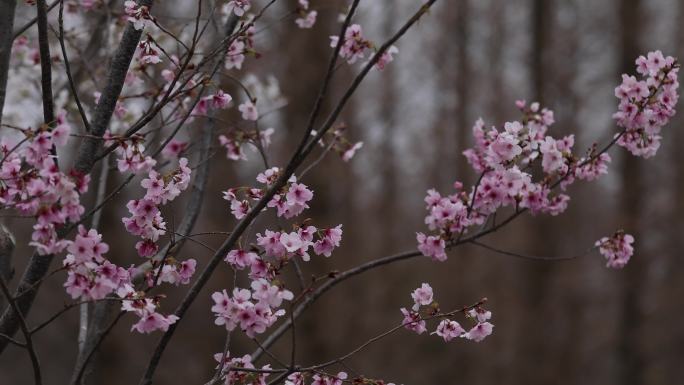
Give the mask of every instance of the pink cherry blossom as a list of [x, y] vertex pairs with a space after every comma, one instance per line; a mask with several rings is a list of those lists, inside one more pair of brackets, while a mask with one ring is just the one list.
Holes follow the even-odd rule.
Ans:
[[415, 290], [411, 295], [415, 303], [413, 307], [413, 311], [418, 311], [420, 306], [426, 306], [430, 305], [433, 301], [433, 291], [431, 286], [427, 283], [423, 283], [421, 287]]
[[626, 265], [633, 254], [634, 250], [632, 245], [634, 242], [634, 237], [621, 231], [617, 231], [612, 237], [603, 237], [595, 243], [595, 246], [599, 248], [599, 252], [606, 258], [607, 262], [606, 266], [612, 268], [621, 268]]
[[[350, 64], [354, 63], [365, 56], [366, 52], [372, 45], [370, 41], [365, 39], [362, 32], [362, 27], [358, 24], [352, 24], [347, 28], [339, 55]], [[330, 37], [331, 43], [331, 47], [335, 48], [338, 44], [339, 37], [335, 35]]]
[[418, 334], [423, 334], [426, 330], [426, 322], [420, 317], [419, 313], [414, 311], [410, 311], [402, 307], [400, 310], [404, 316], [402, 323], [405, 328], [414, 332]]
[[259, 258], [257, 254], [253, 252], [249, 252], [241, 249], [237, 249], [235, 250], [231, 250], [227, 255], [225, 259], [230, 265], [240, 270], [252, 265], [255, 260]]
[[443, 319], [439, 324], [436, 329], [432, 334], [435, 334], [443, 338], [445, 342], [448, 342], [455, 338], [459, 337], [465, 333], [465, 331], [458, 322], [447, 319]]
[[245, 103], [240, 104], [238, 108], [239, 110], [242, 114], [242, 118], [246, 120], [257, 121], [259, 116], [258, 113], [256, 106], [250, 101], [243, 102]]
[[154, 312], [152, 313], [148, 313], [141, 317], [139, 321], [132, 326], [131, 330], [135, 330], [141, 333], [149, 333], [156, 330], [167, 331], [170, 325], [175, 323], [178, 319], [178, 317], [174, 315], [164, 316], [158, 313]]
[[387, 64], [388, 64], [394, 60], [393, 55], [398, 53], [398, 49], [396, 46], [392, 45], [386, 50], [382, 53], [378, 61], [376, 62], [375, 67], [379, 70], [384, 70]]
[[480, 342], [488, 336], [492, 334], [493, 328], [495, 326], [488, 322], [482, 322], [478, 323], [467, 332], [461, 335], [462, 337], [476, 342]]
[[229, 70], [234, 68], [238, 69], [238, 70], [242, 68], [242, 65], [245, 59], [245, 42], [238, 40], [234, 40], [231, 44], [226, 54], [225, 61], [225, 68]]
[[432, 258], [438, 261], [444, 261], [448, 258], [445, 252], [445, 244], [444, 240], [438, 237], [434, 236], [427, 236], [422, 233], [417, 233], [418, 247], [419, 251], [424, 255]]

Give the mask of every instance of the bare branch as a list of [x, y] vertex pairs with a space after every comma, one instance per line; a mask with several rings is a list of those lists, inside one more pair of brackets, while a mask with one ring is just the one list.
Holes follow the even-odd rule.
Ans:
[[[5, 278], [0, 277], [0, 288], [10, 305], [18, 315], [20, 328], [26, 341], [26, 348], [30, 357], [32, 365], [34, 377], [34, 383], [37, 385], [42, 385], [42, 379], [39, 361], [33, 345], [32, 337], [26, 322], [10, 292], [4, 279]], [[8, 341], [11, 340], [8, 336]]]

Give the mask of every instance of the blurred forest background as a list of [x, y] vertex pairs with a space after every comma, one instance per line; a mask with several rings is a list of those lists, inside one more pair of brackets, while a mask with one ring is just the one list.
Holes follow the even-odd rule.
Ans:
[[[581, 255], [599, 238], [621, 227], [637, 237], [636, 254], [623, 271], [608, 270], [598, 253], [554, 264], [506, 257], [469, 246], [455, 248], [445, 264], [418, 258], [379, 269], [347, 281], [310, 308], [296, 325], [300, 362], [307, 364], [336, 357], [402, 320], [398, 307], [410, 305], [410, 290], [430, 281], [443, 308], [455, 308], [488, 296], [488, 308], [493, 311], [494, 335], [478, 345], [461, 340], [445, 344], [436, 338], [400, 332], [349, 360], [349, 367], [367, 376], [407, 384], [568, 384], [673, 385], [684, 379], [684, 290], [682, 250], [684, 246], [684, 115], [680, 113], [664, 131], [663, 147], [654, 159], [631, 158], [623, 149], [612, 150], [611, 174], [596, 183], [572, 186], [570, 209], [559, 218], [526, 216], [486, 239], [487, 243], [507, 250], [543, 256]], [[425, 190], [434, 187], [447, 193], [456, 179], [472, 183], [475, 177], [460, 152], [470, 145], [472, 123], [481, 116], [489, 126], [519, 119], [514, 100], [539, 101], [556, 112], [555, 135], [575, 133], [578, 150], [610, 138], [615, 129], [611, 116], [618, 102], [612, 93], [623, 72], [633, 73], [636, 56], [653, 49], [684, 59], [684, 2], [672, 0], [443, 0], [398, 44], [399, 53], [385, 71], [372, 74], [343, 113], [350, 140], [364, 140], [364, 146], [349, 165], [331, 155], [304, 179], [315, 193], [309, 216], [322, 226], [344, 224], [342, 247], [332, 258], [309, 263], [307, 274], [322, 274], [334, 268], [341, 270], [384, 255], [415, 248], [415, 232], [423, 228]], [[280, 20], [295, 6], [295, 1], [278, 1], [255, 39], [263, 57], [248, 59], [247, 71], [233, 73], [244, 78], [251, 73], [262, 79], [274, 76], [288, 104], [264, 118], [276, 131], [271, 155], [274, 164], [283, 164], [298, 141], [330, 56], [329, 35], [338, 32], [337, 18], [346, 1], [311, 0], [320, 17], [312, 31], [299, 30], [291, 19]], [[218, 270], [172, 341], [159, 369], [156, 384], [202, 384], [211, 377], [215, 363], [211, 355], [222, 350], [226, 330], [212, 324], [210, 292], [229, 287], [232, 277], [228, 269]], [[92, 384], [136, 384], [160, 334], [129, 335], [131, 320], [124, 318], [106, 341]], [[262, 164], [253, 152], [247, 164], [228, 161], [219, 150], [213, 159], [210, 187], [196, 231], [230, 231], [234, 222], [219, 192], [229, 187], [251, 184]], [[78, 310], [73, 310], [36, 337], [48, 385], [67, 383], [77, 351]], [[372, 40], [384, 41], [415, 11], [421, 2], [364, 0], [355, 18]], [[113, 247], [108, 256], [120, 264], [138, 262], [132, 247], [136, 239], [126, 234], [120, 220], [132, 191], [103, 213], [105, 240]], [[56, 275], [43, 286], [28, 322], [39, 323], [69, 301], [62, 287], [64, 276]], [[30, 368], [26, 353], [11, 346], [0, 358], [0, 384], [28, 384]], [[188, 19], [195, 2], [175, 1], [157, 2], [153, 13], [162, 21]], [[333, 87], [338, 92], [346, 87], [358, 66], [342, 66]], [[22, 232], [15, 255], [16, 271], [21, 272], [29, 253]], [[207, 251], [188, 242], [181, 255], [207, 262]], [[236, 356], [252, 352], [254, 342], [235, 338], [230, 352]], [[16, 26], [34, 17], [35, 8], [19, 5]], [[277, 355], [287, 357], [289, 340], [286, 336], [272, 350]], [[16, 219], [1, 219], [18, 233], [26, 223]], [[190, 124], [184, 135], [192, 139], [201, 120]], [[178, 297], [166, 300], [164, 312], [172, 311]], [[225, 78], [224, 89], [237, 94], [235, 84]], [[124, 177], [113, 172], [109, 185], [116, 186]], [[178, 216], [182, 215], [183, 201], [173, 202]], [[216, 246], [222, 240], [208, 237], [202, 241]], [[121, 2], [111, 1], [111, 9], [122, 10]], [[102, 8], [91, 11], [93, 21], [103, 12]]]

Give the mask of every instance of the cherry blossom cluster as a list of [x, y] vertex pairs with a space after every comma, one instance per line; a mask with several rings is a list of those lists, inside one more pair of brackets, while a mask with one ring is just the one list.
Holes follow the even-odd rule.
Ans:
[[103, 137], [106, 146], [117, 145], [115, 152], [120, 157], [117, 160], [117, 167], [120, 172], [131, 172], [135, 174], [151, 170], [157, 163], [155, 159], [145, 153], [144, 137], [138, 134], [134, 134], [128, 137], [118, 135], [114, 135], [107, 131]]
[[240, 70], [247, 54], [251, 54], [258, 57], [258, 54], [254, 48], [254, 42], [253, 38], [256, 31], [254, 25], [250, 25], [244, 29], [243, 25], [239, 27], [240, 34], [231, 41], [228, 49], [226, 53], [224, 66], [228, 70], [235, 68]]
[[[335, 375], [330, 375], [318, 373], [314, 373], [310, 385], [342, 385], [348, 378], [348, 374], [345, 372], [339, 372]], [[306, 378], [305, 374], [300, 372], [296, 372], [289, 375], [285, 381], [285, 385], [306, 385]]]
[[323, 229], [318, 229], [313, 226], [303, 226], [292, 232], [278, 232], [266, 230], [264, 235], [257, 234], [257, 244], [263, 248], [264, 254], [268, 257], [274, 257], [284, 260], [288, 260], [296, 256], [301, 258], [304, 261], [310, 261], [310, 256], [308, 251], [311, 247], [316, 255], [330, 257], [333, 250], [339, 246], [342, 238], [342, 224], [333, 228]]
[[[405, 328], [419, 334], [421, 334], [427, 331], [426, 318], [443, 317], [433, 333], [441, 337], [447, 342], [457, 337], [479, 342], [491, 334], [494, 326], [487, 320], [491, 319], [491, 312], [485, 310], [479, 305], [462, 310], [467, 319], [475, 323], [467, 332], [457, 321], [450, 319], [448, 315], [440, 314], [439, 305], [434, 299], [433, 290], [429, 284], [423, 283], [420, 287], [413, 291], [411, 296], [414, 301], [413, 307], [409, 310], [405, 308], [401, 308], [400, 310], [404, 317], [402, 323]], [[424, 309], [423, 314], [421, 314], [421, 309]], [[447, 313], [450, 315], [454, 313]]]
[[[496, 128], [486, 129], [481, 118], [472, 128], [476, 146], [463, 152], [472, 168], [481, 176], [468, 193], [459, 181], [454, 184], [456, 193], [444, 197], [434, 190], [429, 190], [426, 199], [428, 214], [424, 221], [435, 234], [417, 233], [418, 248], [423, 254], [441, 262], [447, 258], [445, 250], [449, 242], [467, 232], [469, 227], [482, 224], [502, 207], [512, 207], [517, 211], [527, 209], [533, 214], [541, 213], [558, 215], [566, 209], [570, 198], [567, 194], [552, 192], [557, 185], [564, 190], [576, 180], [592, 181], [607, 173], [607, 167], [612, 158], [603, 150], [599, 151], [594, 144], [582, 158], [572, 153], [575, 138], [571, 135], [558, 139], [546, 134], [554, 120], [553, 112], [534, 103], [528, 105], [521, 100], [516, 104], [524, 116], [520, 121], [506, 122], [502, 131]], [[623, 74], [623, 82], [615, 91], [620, 100], [619, 111], [614, 116], [625, 130], [616, 137], [618, 144], [628, 148], [634, 155], [651, 156], [657, 149], [660, 138], [659, 131], [674, 113], [678, 84], [677, 79], [678, 65], [672, 57], [665, 58], [657, 51], [637, 59], [638, 71], [648, 79], [640, 81]], [[615, 263], [609, 262], [611, 266], [626, 262], [626, 258], [620, 256]], [[543, 174], [535, 181], [533, 170], [540, 170]]]
[[[252, 371], [230, 370], [233, 368], [256, 369], [252, 363], [252, 359], [250, 355], [246, 355], [239, 357], [231, 358], [228, 351], [225, 354], [222, 352], [214, 354], [214, 358], [219, 364], [216, 368], [221, 370], [221, 377], [225, 379], [224, 385], [238, 385], [242, 384], [265, 385], [267, 384], [266, 380], [270, 373], [259, 373]], [[271, 365], [265, 365], [260, 369], [265, 370], [271, 370]]]
[[277, 319], [285, 314], [285, 310], [279, 308], [284, 300], [293, 300], [293, 293], [262, 278], [251, 281], [251, 290], [235, 288], [231, 297], [225, 290], [211, 294], [215, 305], [210, 309], [214, 313], [216, 325], [224, 325], [229, 332], [239, 326], [244, 333], [251, 338], [262, 333], [269, 327], [274, 324]]
[[[268, 202], [267, 206], [271, 208], [276, 208], [278, 217], [292, 218], [300, 214], [309, 207], [307, 203], [313, 198], [313, 192], [307, 186], [302, 183], [298, 183], [296, 177], [293, 175], [285, 186]], [[257, 176], [257, 181], [265, 185], [265, 188], [232, 188], [224, 192], [223, 198], [231, 203], [231, 211], [236, 219], [241, 219], [248, 213], [251, 208], [250, 199], [256, 201], [262, 198], [267, 188], [274, 183], [280, 174], [280, 170], [277, 166], [264, 171]]]
[[265, 230], [264, 234], [258, 233], [256, 244], [252, 250], [236, 249], [230, 251], [224, 259], [234, 270], [241, 270], [250, 267], [250, 279], [275, 279], [281, 269], [294, 257], [298, 257], [305, 261], [310, 261], [309, 249], [312, 248], [315, 255], [330, 257], [334, 249], [339, 247], [342, 237], [342, 231], [341, 224], [334, 228], [320, 229], [310, 226], [302, 226], [291, 232]]
[[619, 231], [610, 237], [603, 237], [595, 243], [595, 246], [599, 248], [599, 253], [606, 258], [607, 262], [606, 267], [620, 269], [626, 265], [633, 254], [634, 250], [632, 245], [634, 242], [634, 238], [632, 235], [624, 233], [624, 231]]
[[634, 155], [648, 158], [655, 155], [660, 145], [661, 138], [660, 131], [675, 113], [675, 108], [678, 98], [677, 90], [679, 86], [678, 77], [679, 65], [674, 58], [670, 56], [664, 57], [660, 51], [654, 51], [636, 59], [637, 71], [644, 80], [639, 80], [634, 76], [622, 74], [622, 84], [615, 89], [615, 96], [620, 100], [618, 111], [614, 115], [618, 125], [625, 129], [618, 140], [618, 145], [624, 147]]
[[215, 94], [209, 95], [200, 99], [201, 100], [197, 103], [193, 112], [193, 115], [206, 115], [210, 109], [216, 110], [220, 110], [227, 109], [230, 105], [232, 100], [232, 96], [219, 89]]
[[181, 261], [176, 261], [174, 258], [168, 257], [164, 261], [160, 272], [153, 269], [147, 272], [146, 275], [147, 284], [149, 287], [153, 287], [160, 283], [168, 283], [176, 286], [185, 285], [189, 283], [195, 271], [197, 262], [192, 258]]
[[[362, 27], [358, 24], [351, 24], [346, 30], [342, 45], [340, 49], [340, 56], [347, 61], [348, 64], [354, 64], [357, 60], [362, 59], [366, 56], [367, 52], [376, 48], [375, 44], [370, 40], [366, 39], [363, 34]], [[382, 52], [380, 57], [373, 67], [379, 70], [383, 70], [394, 58], [394, 54], [398, 53], [398, 47], [391, 46]], [[334, 35], [329, 37], [331, 41], [330, 46], [336, 48], [339, 42], [339, 36]]]
[[131, 0], [124, 1], [124, 11], [127, 17], [127, 21], [132, 22], [136, 30], [141, 30], [146, 27], [149, 22], [154, 20], [150, 14], [148, 6], [139, 6], [136, 2]]
[[160, 54], [159, 50], [155, 47], [155, 43], [149, 35], [146, 40], [141, 40], [138, 45], [138, 54], [137, 61], [142, 65], [156, 64], [161, 62]]
[[[131, 278], [142, 271], [132, 266], [128, 271], [128, 280], [118, 288], [116, 293], [122, 300], [122, 310], [136, 314], [140, 319], [130, 328], [141, 333], [150, 333], [157, 330], [166, 331], [171, 324], [178, 320], [178, 316], [170, 315], [165, 316], [157, 311], [161, 297], [148, 297], [144, 291], [136, 291]], [[190, 259], [178, 261], [171, 257], [167, 257], [158, 264], [153, 263], [153, 269], [145, 272], [146, 283], [149, 288], [155, 287], [162, 283], [167, 283], [175, 285], [188, 284], [196, 269], [196, 260]]]
[[[67, 279], [64, 285], [68, 294], [74, 299], [83, 301], [102, 300], [114, 292], [122, 301], [122, 310], [133, 313], [139, 316], [139, 320], [133, 325], [131, 330], [135, 330], [141, 333], [149, 333], [156, 330], [167, 330], [169, 325], [176, 321], [178, 317], [171, 315], [165, 316], [157, 312], [158, 299], [146, 297], [145, 293], [135, 291], [131, 278], [137, 270], [133, 267], [127, 269], [117, 266], [104, 258], [104, 254], [109, 250], [109, 246], [102, 239], [102, 235], [93, 229], [87, 230], [80, 225], [74, 241], [68, 241], [67, 253], [62, 265], [67, 269]], [[171, 261], [163, 267], [162, 271], [157, 273], [159, 281], [174, 284], [187, 284], [195, 269], [196, 260], [190, 259], [181, 263]], [[150, 282], [150, 287], [155, 286]]]
[[132, 326], [131, 330], [146, 334], [158, 330], [163, 331], [167, 331], [170, 325], [174, 324], [178, 320], [178, 316], [172, 315], [165, 316], [157, 311], [158, 304], [158, 298], [152, 298], [146, 297], [144, 292], [135, 290], [132, 284], [126, 284], [116, 292], [122, 300], [122, 310], [133, 313], [140, 317], [138, 321]]
[[31, 246], [36, 247], [36, 251], [42, 255], [58, 253], [65, 249], [69, 243], [58, 235], [57, 228], [67, 223], [78, 221], [85, 210], [80, 201], [80, 194], [86, 192], [90, 176], [73, 173], [69, 176], [59, 170], [54, 152], [58, 148], [62, 148], [67, 142], [70, 130], [64, 114], [59, 114], [53, 127], [43, 126], [36, 128], [15, 128], [23, 134], [24, 139], [20, 140], [7, 136], [0, 139], [0, 202], [5, 209], [15, 209], [22, 215], [36, 218], [36, 222], [33, 227]]
[[122, 284], [130, 281], [130, 275], [128, 271], [109, 262], [103, 256], [109, 249], [108, 244], [102, 241], [102, 235], [93, 229], [87, 231], [83, 226], [79, 226], [77, 235], [67, 248], [68, 253], [63, 261], [63, 266], [67, 268], [68, 276], [64, 285], [68, 294], [75, 299], [79, 298], [83, 300], [96, 300], [104, 298], [109, 294], [118, 289]]
[[[339, 56], [346, 60], [348, 64], [353, 64], [358, 60], [364, 58], [368, 50], [374, 47], [373, 43], [364, 37], [362, 27], [358, 24], [352, 24], [346, 29]], [[335, 49], [339, 43], [339, 36], [333, 34], [330, 38], [330, 46]]]
[[[331, 228], [317, 228], [309, 224], [307, 220], [300, 224], [293, 224], [292, 231], [274, 231], [266, 229], [263, 234], [256, 233], [256, 243], [247, 248], [237, 248], [228, 252], [224, 260], [236, 271], [250, 268], [251, 290], [235, 288], [231, 296], [226, 291], [216, 292], [211, 296], [215, 303], [212, 309], [216, 317], [216, 325], [225, 325], [228, 330], [233, 330], [238, 326], [250, 337], [263, 332], [286, 312], [282, 309], [278, 309], [283, 300], [292, 300], [293, 296], [291, 292], [283, 288], [278, 278], [281, 271], [292, 259], [297, 257], [307, 262], [311, 259], [310, 250], [317, 255], [329, 257], [335, 248], [339, 247], [342, 237], [342, 225]], [[276, 208], [277, 216], [291, 218], [298, 215], [308, 207], [308, 203], [313, 197], [313, 192], [293, 177], [268, 203], [268, 207]], [[243, 218], [251, 208], [250, 201], [261, 199], [269, 187], [273, 185], [280, 175], [280, 169], [274, 167], [258, 174], [257, 181], [266, 186], [262, 188], [234, 188], [224, 192], [224, 198], [230, 202], [233, 214], [239, 219]]]
[[298, 16], [295, 20], [295, 22], [299, 28], [306, 29], [312, 28], [316, 21], [317, 15], [317, 11], [309, 9], [309, 0], [298, 0], [298, 6], [296, 11]]
[[173, 200], [189, 185], [191, 171], [187, 164], [187, 158], [179, 158], [179, 168], [167, 175], [162, 175], [154, 170], [149, 170], [148, 177], [141, 181], [141, 186], [146, 189], [146, 194], [142, 199], [132, 200], [127, 203], [127, 207], [131, 216], [122, 219], [127, 231], [142, 238], [135, 246], [140, 256], [147, 257], [153, 256], [158, 250], [157, 242], [160, 236], [166, 234], [166, 225], [159, 209], [159, 205], [164, 205]]

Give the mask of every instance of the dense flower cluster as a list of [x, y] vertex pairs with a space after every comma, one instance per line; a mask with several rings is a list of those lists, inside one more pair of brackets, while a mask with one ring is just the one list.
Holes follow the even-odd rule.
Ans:
[[678, 100], [677, 90], [679, 86], [678, 77], [679, 65], [674, 58], [670, 56], [664, 57], [660, 51], [655, 51], [636, 59], [637, 71], [644, 79], [638, 81], [636, 77], [622, 74], [622, 84], [615, 89], [615, 96], [620, 99], [618, 111], [614, 115], [618, 125], [626, 130], [619, 137], [618, 144], [624, 147], [634, 155], [646, 158], [655, 155], [660, 145], [661, 137], [660, 133], [661, 129], [675, 113], [675, 106]]
[[[280, 317], [285, 314], [284, 310], [278, 308], [283, 300], [292, 300], [292, 293], [284, 289], [277, 279], [280, 272], [293, 258], [297, 257], [304, 261], [310, 261], [310, 251], [317, 255], [329, 257], [334, 249], [339, 247], [342, 237], [342, 225], [325, 229], [316, 228], [306, 222], [293, 226], [293, 231], [274, 231], [266, 229], [263, 234], [256, 234], [256, 243], [248, 249], [239, 248], [229, 251], [224, 260], [235, 270], [243, 270], [249, 267], [252, 291], [235, 288], [231, 296], [225, 291], [212, 294], [215, 304], [212, 310], [216, 317], [216, 324], [225, 325], [228, 330], [232, 330], [238, 326], [249, 336], [262, 333]], [[313, 198], [313, 192], [305, 185], [299, 182], [294, 177], [268, 202], [268, 207], [276, 208], [278, 217], [293, 218], [309, 207], [307, 203]], [[257, 181], [266, 186], [262, 189], [256, 188], [235, 188], [224, 192], [224, 198], [231, 203], [231, 210], [236, 219], [241, 219], [251, 210], [250, 201], [261, 199], [268, 188], [274, 184], [281, 172], [276, 166], [257, 175]]]
[[[441, 337], [447, 342], [457, 337], [464, 338], [478, 342], [482, 341], [486, 337], [491, 334], [494, 326], [487, 320], [491, 319], [491, 312], [485, 310], [479, 305], [464, 310], [465, 316], [474, 323], [471, 329], [467, 331], [456, 321], [449, 318], [445, 315], [440, 315], [438, 303], [434, 301], [433, 295], [433, 290], [429, 284], [423, 283], [420, 288], [417, 288], [411, 295], [414, 301], [414, 305], [411, 309], [401, 308], [400, 310], [404, 317], [402, 323], [405, 328], [419, 334], [421, 334], [427, 331], [427, 324], [426, 319], [439, 316], [443, 318], [438, 325], [433, 333]], [[421, 308], [426, 308], [424, 317], [420, 312]]]
[[[370, 40], [366, 39], [363, 35], [362, 27], [358, 24], [352, 24], [346, 29], [340, 52], [340, 56], [350, 64], [354, 63], [358, 60], [364, 58], [368, 50], [372, 48], [373, 44]], [[333, 48], [337, 48], [339, 41], [339, 36], [335, 35], [330, 36], [330, 46]]]
[[[592, 181], [607, 173], [607, 166], [611, 159], [605, 150], [598, 151], [595, 144], [582, 158], [572, 153], [575, 138], [571, 135], [558, 139], [546, 134], [554, 120], [553, 112], [533, 103], [529, 106], [521, 100], [517, 104], [523, 114], [522, 121], [506, 122], [502, 131], [494, 127], [486, 130], [482, 119], [478, 120], [473, 128], [475, 147], [463, 152], [472, 168], [480, 174], [479, 181], [467, 192], [459, 181], [454, 184], [455, 194], [444, 197], [434, 190], [429, 190], [426, 199], [428, 213], [425, 222], [430, 230], [438, 232], [431, 235], [417, 233], [418, 248], [424, 255], [440, 261], [446, 260], [445, 250], [449, 243], [466, 232], [471, 226], [481, 225], [502, 207], [513, 207], [517, 213], [523, 208], [534, 214], [541, 213], [557, 215], [566, 210], [570, 197], [565, 194], [552, 192], [557, 185], [564, 190], [576, 180]], [[616, 90], [616, 96], [621, 99], [618, 112], [614, 115], [624, 132], [618, 134], [617, 143], [627, 148], [635, 155], [647, 157], [655, 154], [660, 141], [659, 130], [674, 113], [674, 105], [678, 98], [677, 62], [657, 51], [637, 59], [638, 72], [648, 78], [642, 81], [623, 74], [623, 82]], [[628, 260], [620, 253], [617, 258], [609, 257], [609, 266], [616, 266]], [[534, 170], [540, 170], [543, 174], [536, 180]]]
[[191, 170], [187, 167], [187, 158], [180, 158], [178, 169], [168, 175], [162, 175], [154, 170], [149, 170], [148, 178], [141, 180], [141, 186], [147, 190], [144, 198], [130, 201], [126, 205], [131, 216], [122, 219], [127, 231], [142, 238], [135, 246], [140, 256], [147, 257], [153, 256], [159, 248], [156, 243], [160, 236], [166, 233], [166, 225], [158, 207], [175, 199], [189, 184]]
[[122, 310], [133, 313], [139, 316], [139, 321], [133, 325], [131, 329], [141, 333], [150, 333], [157, 330], [165, 331], [168, 330], [169, 326], [177, 321], [178, 317], [174, 315], [165, 316], [157, 312], [158, 300], [154, 298], [150, 298], [146, 297], [144, 292], [134, 290], [133, 284], [124, 284], [117, 292], [118, 296], [122, 299]]
[[[340, 57], [346, 60], [348, 64], [354, 64], [356, 61], [364, 58], [369, 50], [375, 49], [375, 44], [370, 40], [366, 39], [363, 35], [362, 27], [357, 24], [353, 24], [346, 29], [344, 39], [340, 51]], [[374, 65], [375, 69], [382, 70], [394, 59], [394, 54], [398, 53], [398, 48], [392, 45], [380, 54], [378, 61]], [[334, 35], [329, 37], [331, 41], [330, 46], [335, 49], [338, 46], [339, 36]]]
[[66, 249], [68, 253], [62, 264], [67, 268], [68, 276], [64, 285], [68, 294], [74, 299], [79, 298], [85, 300], [99, 300], [119, 288], [121, 284], [130, 281], [130, 275], [127, 270], [116, 266], [106, 260], [103, 256], [109, 249], [109, 245], [102, 241], [102, 236], [93, 229], [87, 231], [83, 226], [79, 226], [78, 233], [75, 238]]
[[278, 309], [284, 300], [293, 300], [293, 293], [279, 286], [273, 285], [266, 280], [262, 278], [252, 281], [251, 290], [235, 288], [230, 297], [225, 290], [213, 293], [212, 298], [215, 304], [211, 309], [215, 316], [215, 325], [224, 325], [227, 330], [231, 331], [238, 327], [249, 337], [262, 333], [269, 327], [281, 316], [285, 314], [284, 309]]
[[142, 172], [147, 172], [158, 163], [150, 156], [145, 153], [144, 136], [136, 134], [126, 137], [113, 135], [108, 131], [104, 134], [105, 145], [109, 146], [117, 144], [115, 152], [119, 157], [117, 160], [117, 167], [120, 172], [130, 172], [136, 174]]
[[612, 268], [621, 268], [626, 265], [633, 254], [634, 250], [632, 245], [634, 242], [634, 237], [621, 231], [617, 231], [612, 237], [603, 237], [595, 243], [595, 246], [599, 248], [600, 254], [604, 256], [607, 261], [606, 266]]
[[[222, 352], [214, 354], [214, 358], [219, 364], [216, 370], [220, 369], [222, 377], [225, 377], [224, 385], [235, 385], [244, 384], [263, 385], [267, 384], [266, 380], [269, 375], [268, 373], [258, 373], [251, 371], [230, 370], [233, 368], [256, 369], [252, 363], [252, 359], [250, 355], [246, 355], [239, 357], [231, 358], [228, 351], [225, 354]], [[271, 369], [270, 365], [265, 365], [260, 369], [265, 370], [269, 370]]]
[[[278, 217], [293, 218], [309, 207], [307, 203], [313, 198], [313, 193], [306, 185], [297, 182], [296, 177], [292, 176], [287, 184], [268, 202], [267, 206], [271, 208], [276, 208]], [[257, 201], [263, 196], [267, 188], [277, 179], [280, 174], [280, 170], [277, 166], [260, 173], [257, 177], [257, 181], [265, 185], [265, 188], [233, 188], [224, 192], [224, 199], [230, 202], [231, 206], [231, 211], [236, 219], [241, 219], [248, 213], [251, 208], [250, 200]]]
[[[347, 379], [349, 375], [345, 372], [340, 372], [335, 375], [329, 375], [317, 373], [313, 374], [312, 380], [309, 385], [342, 385]], [[304, 385], [307, 383], [305, 374], [300, 372], [297, 372], [290, 374], [285, 382], [285, 385]]]
[[[149, 333], [156, 330], [167, 330], [169, 325], [176, 321], [178, 317], [171, 315], [165, 316], [157, 312], [158, 300], [146, 297], [144, 292], [137, 292], [132, 282], [132, 277], [136, 271], [135, 267], [127, 269], [114, 265], [103, 256], [109, 249], [108, 245], [102, 241], [102, 235], [93, 229], [87, 230], [80, 225], [74, 241], [68, 241], [67, 253], [62, 265], [67, 269], [67, 279], [64, 285], [68, 294], [75, 298], [83, 301], [90, 300], [101, 300], [111, 294], [115, 294], [122, 300], [122, 310], [136, 314], [139, 318], [138, 322], [133, 325], [131, 329], [143, 333]], [[179, 263], [170, 260], [160, 272], [156, 272], [154, 276], [160, 282], [167, 282], [173, 284], [187, 284], [195, 269], [196, 260], [190, 259]], [[156, 286], [151, 277], [147, 279], [150, 287]]]
[[61, 148], [66, 144], [70, 131], [70, 127], [64, 115], [60, 113], [54, 127], [42, 126], [35, 129], [30, 128], [22, 129], [17, 128], [24, 136], [23, 140], [13, 139], [8, 136], [0, 139], [0, 204], [6, 209], [14, 209], [22, 215], [36, 218], [33, 230], [30, 245], [36, 247], [36, 251], [42, 255], [58, 253], [62, 251], [70, 244], [57, 234], [58, 227], [67, 223], [78, 221], [85, 210], [80, 201], [80, 194], [86, 192], [89, 180], [88, 175], [67, 175], [60, 171], [53, 152], [56, 148]]

